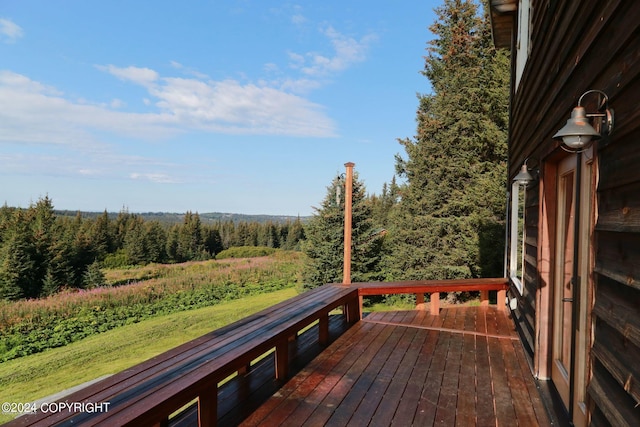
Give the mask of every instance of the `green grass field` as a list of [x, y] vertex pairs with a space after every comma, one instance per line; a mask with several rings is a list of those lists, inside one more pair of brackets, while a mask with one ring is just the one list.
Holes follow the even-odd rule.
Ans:
[[[0, 363], [0, 402], [32, 402], [94, 379], [121, 371], [163, 352], [241, 318], [296, 295], [295, 289], [290, 288], [274, 292], [247, 297], [239, 300], [151, 319], [135, 324], [122, 327], [100, 334], [92, 336], [64, 347], [48, 350], [42, 353]], [[0, 414], [0, 423], [6, 422], [12, 418], [9, 414]]]

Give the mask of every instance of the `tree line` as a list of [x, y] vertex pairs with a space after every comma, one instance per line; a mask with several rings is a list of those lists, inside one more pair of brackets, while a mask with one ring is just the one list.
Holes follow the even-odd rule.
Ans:
[[146, 221], [136, 214], [123, 210], [112, 220], [107, 212], [93, 218], [85, 218], [79, 212], [75, 217], [55, 215], [52, 199], [47, 196], [25, 209], [5, 206], [0, 207], [0, 298], [11, 300], [40, 297], [52, 294], [63, 288], [85, 288], [101, 284], [100, 268], [155, 263], [169, 263], [211, 259], [218, 253], [231, 247], [246, 246], [260, 246], [296, 250], [304, 236], [304, 226], [299, 219], [282, 223], [270, 222], [246, 222], [220, 221], [210, 224], [203, 224], [198, 213], [187, 212], [181, 224], [167, 225], [154, 220]]

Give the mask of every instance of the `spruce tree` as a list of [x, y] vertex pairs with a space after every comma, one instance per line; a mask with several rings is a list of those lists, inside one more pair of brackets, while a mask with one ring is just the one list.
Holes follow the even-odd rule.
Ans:
[[145, 244], [145, 224], [142, 218], [134, 215], [127, 223], [127, 227], [123, 244], [123, 248], [129, 263], [135, 265], [149, 263], [147, 248]]
[[[323, 200], [320, 208], [315, 208], [315, 213], [311, 220], [304, 227], [305, 240], [302, 241], [302, 251], [309, 257], [303, 276], [304, 288], [312, 288], [329, 283], [341, 283], [343, 278], [344, 230], [344, 182], [340, 177], [336, 177], [327, 189], [327, 194]], [[352, 241], [351, 276], [352, 282], [357, 282], [377, 280], [381, 277], [379, 268], [381, 244], [381, 234], [376, 234], [371, 215], [371, 207], [367, 201], [364, 184], [358, 179], [357, 173], [354, 173], [352, 207]]]
[[38, 258], [36, 246], [28, 218], [28, 214], [19, 208], [14, 213], [9, 227], [5, 234], [3, 245], [0, 249], [0, 298], [11, 300], [16, 300], [22, 298], [34, 298], [39, 296], [42, 284], [37, 276], [38, 266]]
[[445, 0], [444, 5], [436, 10], [438, 19], [430, 28], [436, 37], [429, 44], [423, 74], [431, 83], [432, 93], [420, 96], [417, 117], [417, 134], [415, 138], [400, 141], [406, 152], [406, 158], [396, 156], [396, 170], [407, 181], [400, 190], [401, 200], [393, 215], [390, 237], [392, 279], [448, 279], [501, 275], [505, 203], [505, 188], [507, 148], [509, 62], [505, 54], [493, 48], [487, 14], [480, 15], [476, 4], [470, 0]]
[[286, 235], [285, 239], [284, 249], [293, 250], [300, 250], [300, 243], [305, 237], [305, 230], [299, 217], [292, 223], [289, 223], [286, 231]]
[[144, 223], [144, 237], [145, 259], [146, 262], [161, 263], [165, 262], [167, 257], [165, 247], [166, 247], [167, 235], [165, 228], [157, 221], [148, 221]]
[[78, 283], [76, 279], [79, 273], [75, 271], [74, 266], [75, 251], [74, 247], [75, 233], [70, 224], [70, 220], [66, 218], [57, 220], [53, 233], [54, 237], [50, 250], [50, 258], [44, 280], [42, 294], [45, 296], [54, 294], [62, 288], [71, 284]]
[[115, 235], [114, 228], [109, 218], [107, 210], [106, 210], [93, 221], [90, 232], [90, 237], [94, 251], [98, 259], [103, 260], [107, 254], [114, 252], [115, 248]]

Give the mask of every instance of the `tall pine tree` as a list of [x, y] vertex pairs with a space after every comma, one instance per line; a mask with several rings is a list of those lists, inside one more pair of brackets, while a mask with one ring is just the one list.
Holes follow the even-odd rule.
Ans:
[[429, 44], [423, 73], [431, 83], [432, 93], [420, 96], [417, 117], [417, 137], [400, 141], [406, 151], [406, 158], [397, 156], [396, 171], [407, 180], [401, 191], [401, 200], [393, 217], [390, 236], [392, 279], [448, 279], [501, 275], [505, 203], [505, 190], [507, 147], [509, 62], [505, 54], [493, 48], [487, 14], [482, 16], [472, 0], [445, 0], [444, 5], [436, 9], [438, 19], [430, 28], [436, 37]]

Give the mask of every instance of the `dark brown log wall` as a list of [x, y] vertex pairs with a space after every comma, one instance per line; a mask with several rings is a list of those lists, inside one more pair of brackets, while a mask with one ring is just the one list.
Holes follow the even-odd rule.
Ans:
[[[608, 94], [610, 106], [615, 110], [616, 122], [614, 133], [596, 145], [599, 175], [597, 194], [597, 222], [592, 240], [595, 244], [594, 295], [593, 319], [594, 333], [591, 364], [592, 376], [588, 390], [592, 403], [592, 425], [640, 425], [640, 285], [640, 2], [628, 0], [586, 1], [532, 0], [533, 8], [532, 50], [519, 88], [513, 90], [510, 144], [510, 178], [516, 175], [524, 160], [530, 156], [543, 161], [551, 159], [559, 149], [552, 136], [565, 122], [581, 94], [590, 89], [599, 89]], [[527, 239], [526, 278], [525, 294], [516, 313], [526, 344], [532, 348], [535, 334], [536, 293], [542, 285], [537, 271], [537, 241]], [[527, 214], [536, 217], [527, 221], [527, 233], [537, 233], [538, 194], [527, 197]], [[540, 179], [545, 180], [543, 167]]]

